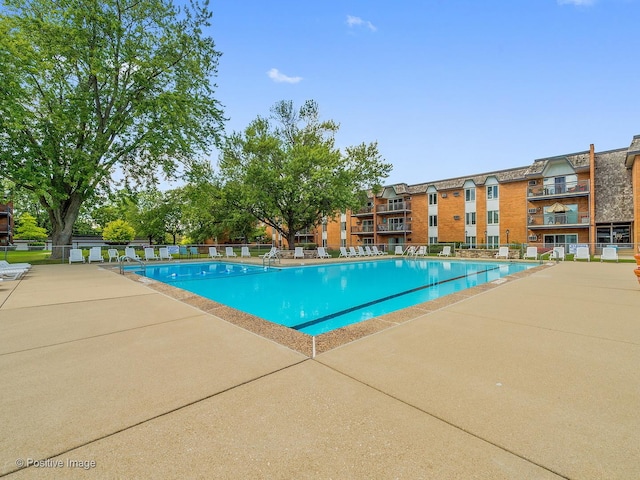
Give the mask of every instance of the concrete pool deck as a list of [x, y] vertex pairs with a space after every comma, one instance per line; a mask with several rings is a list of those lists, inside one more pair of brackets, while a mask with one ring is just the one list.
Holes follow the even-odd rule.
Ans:
[[411, 319], [311, 357], [224, 320], [211, 313], [98, 265], [36, 265], [22, 281], [0, 283], [0, 432], [0, 475], [9, 478], [461, 478], [524, 478], [627, 479], [640, 477], [640, 289], [631, 264], [561, 262], [431, 310], [411, 314]]

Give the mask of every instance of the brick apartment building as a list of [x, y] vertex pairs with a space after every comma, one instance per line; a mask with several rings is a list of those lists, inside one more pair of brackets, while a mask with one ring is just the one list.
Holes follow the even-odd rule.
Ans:
[[454, 242], [462, 242], [472, 247], [496, 248], [500, 245], [517, 243], [548, 247], [559, 245], [586, 244], [594, 254], [604, 245], [615, 244], [621, 249], [636, 250], [640, 242], [640, 135], [635, 135], [629, 147], [599, 152], [591, 145], [589, 150], [535, 160], [528, 166], [412, 185], [403, 183], [384, 187], [377, 196], [370, 195], [367, 206], [358, 211], [346, 213], [314, 230], [301, 233], [298, 238], [301, 244], [307, 242], [334, 248], [340, 246], [377, 245], [391, 251], [397, 245], [424, 245]]
[[13, 205], [10, 203], [4, 204], [0, 203], [0, 246], [5, 246], [11, 244], [13, 241], [14, 222], [13, 213]]

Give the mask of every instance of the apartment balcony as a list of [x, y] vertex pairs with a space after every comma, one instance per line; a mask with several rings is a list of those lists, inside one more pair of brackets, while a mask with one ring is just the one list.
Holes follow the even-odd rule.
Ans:
[[589, 193], [589, 180], [580, 180], [578, 181], [561, 183], [550, 185], [543, 185], [529, 186], [527, 192], [527, 197], [530, 201], [551, 199], [556, 198], [561, 198], [587, 196]]
[[379, 234], [390, 234], [407, 233], [411, 233], [411, 223], [404, 223], [400, 224], [376, 224], [376, 232]]
[[397, 202], [399, 203], [384, 204], [376, 206], [376, 213], [380, 215], [387, 214], [395, 214], [405, 212], [411, 212], [411, 202]]
[[528, 215], [527, 225], [529, 229], [549, 229], [561, 227], [566, 228], [588, 228], [590, 225], [590, 218], [588, 212], [571, 212], [557, 213], [549, 213]]
[[364, 225], [360, 226], [352, 226], [351, 229], [351, 234], [360, 235], [371, 235], [371, 237], [374, 233], [374, 226], [372, 225]]
[[369, 217], [373, 216], [374, 211], [374, 207], [372, 206], [366, 206], [368, 207], [364, 207], [357, 211], [351, 213], [351, 216], [356, 217]]

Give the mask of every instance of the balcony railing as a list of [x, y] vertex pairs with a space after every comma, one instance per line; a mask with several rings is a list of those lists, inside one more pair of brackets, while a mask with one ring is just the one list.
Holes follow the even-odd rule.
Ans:
[[393, 223], [389, 224], [376, 224], [376, 231], [380, 233], [388, 233], [407, 232], [411, 232], [411, 223], [402, 223], [400, 224]]
[[590, 222], [589, 212], [578, 212], [568, 211], [570, 212], [558, 213], [549, 213], [529, 215], [528, 218], [527, 225], [531, 227], [542, 227], [562, 225], [575, 225], [588, 227]]
[[373, 206], [366, 206], [368, 207], [364, 207], [357, 211], [353, 212], [352, 211], [352, 216], [360, 216], [373, 215], [373, 210], [374, 210]]
[[380, 205], [376, 205], [376, 213], [393, 213], [401, 211], [411, 211], [411, 202], [398, 202], [396, 203], [392, 203]]
[[354, 234], [373, 234], [374, 230], [374, 226], [372, 225], [363, 225], [361, 226], [352, 226], [351, 229], [351, 233]]
[[587, 194], [589, 191], [589, 180], [580, 180], [578, 181], [546, 185], [532, 186], [528, 187], [528, 192], [527, 194], [528, 198], [537, 197], [545, 197], [561, 195], [562, 196], [578, 196]]

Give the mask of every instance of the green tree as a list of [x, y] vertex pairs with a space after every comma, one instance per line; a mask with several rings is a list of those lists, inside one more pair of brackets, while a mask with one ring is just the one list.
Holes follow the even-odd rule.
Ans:
[[108, 223], [103, 230], [103, 240], [111, 242], [118, 242], [122, 244], [128, 243], [135, 238], [135, 229], [127, 222], [121, 219], [119, 219]]
[[221, 152], [220, 169], [228, 201], [240, 211], [248, 213], [281, 233], [287, 240], [289, 248], [293, 248], [296, 233], [319, 225], [324, 217], [332, 217], [341, 211], [362, 206], [364, 190], [378, 188], [382, 179], [387, 177], [393, 166], [382, 161], [375, 143], [346, 147], [343, 153], [336, 147], [334, 137], [339, 128], [338, 124], [330, 120], [320, 121], [317, 103], [309, 100], [297, 111], [291, 101], [281, 101], [272, 108], [270, 118], [257, 117], [242, 133], [234, 132], [226, 141]]
[[[216, 75], [219, 55], [212, 39], [204, 34], [211, 16], [208, 5], [192, 2], [180, 11], [168, 0], [0, 0], [0, 173], [18, 186], [34, 193], [50, 218], [54, 246], [71, 243], [72, 228], [83, 203], [101, 190], [108, 191], [114, 183], [112, 176], [117, 173], [131, 185], [154, 185], [160, 177], [172, 178], [184, 171], [186, 178], [203, 163], [210, 147], [218, 142], [224, 119], [218, 102], [214, 99], [212, 78]], [[54, 255], [59, 255], [63, 249], [53, 249]]]
[[28, 213], [23, 213], [18, 220], [18, 225], [16, 228], [16, 234], [14, 235], [14, 239], [36, 240], [41, 241], [46, 240], [48, 236], [47, 230], [37, 225], [35, 217]]

